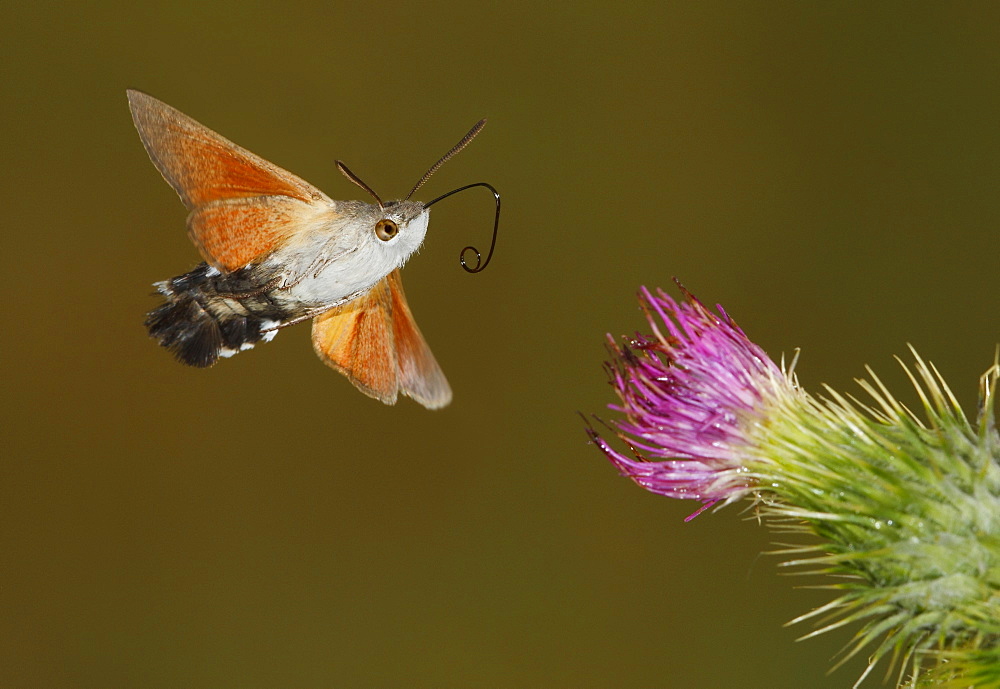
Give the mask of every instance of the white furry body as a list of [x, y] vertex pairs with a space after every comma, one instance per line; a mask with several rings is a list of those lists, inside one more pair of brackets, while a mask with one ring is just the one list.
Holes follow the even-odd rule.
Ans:
[[[311, 312], [320, 312], [345, 302], [367, 291], [394, 270], [403, 266], [406, 261], [421, 245], [428, 227], [429, 211], [417, 202], [402, 202], [386, 205], [385, 209], [358, 201], [330, 202], [330, 210], [316, 215], [306, 228], [299, 228], [288, 242], [264, 259], [260, 264], [263, 274], [277, 276], [281, 279], [272, 295], [284, 301], [304, 306]], [[379, 239], [372, 229], [380, 219], [391, 219], [400, 228], [397, 235], [388, 240]]]

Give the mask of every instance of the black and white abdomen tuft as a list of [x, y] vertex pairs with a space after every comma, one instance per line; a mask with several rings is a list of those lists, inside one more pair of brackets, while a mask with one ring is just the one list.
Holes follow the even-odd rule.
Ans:
[[165, 298], [165, 302], [147, 314], [145, 324], [151, 337], [174, 354], [180, 362], [197, 367], [210, 367], [221, 357], [228, 357], [252, 347], [258, 342], [272, 340], [279, 328], [297, 315], [296, 310], [273, 296], [271, 286], [259, 279], [250, 267], [226, 274], [204, 263], [188, 273], [154, 285]]

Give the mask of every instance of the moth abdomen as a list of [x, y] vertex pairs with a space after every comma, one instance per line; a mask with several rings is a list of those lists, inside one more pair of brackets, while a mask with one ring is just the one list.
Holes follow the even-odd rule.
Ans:
[[252, 347], [259, 341], [270, 341], [277, 332], [277, 328], [297, 314], [272, 296], [273, 284], [256, 278], [251, 267], [226, 274], [204, 263], [188, 273], [156, 284], [159, 293], [165, 297], [165, 302], [147, 314], [145, 323], [150, 336], [167, 349], [182, 363], [197, 367], [210, 367], [221, 357], [228, 357]]

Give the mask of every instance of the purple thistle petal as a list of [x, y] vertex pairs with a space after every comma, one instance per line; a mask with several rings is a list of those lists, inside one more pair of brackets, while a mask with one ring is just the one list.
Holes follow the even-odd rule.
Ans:
[[754, 344], [720, 306], [716, 315], [685, 290], [686, 302], [679, 303], [658, 289], [655, 295], [644, 287], [638, 297], [654, 334], [637, 336], [621, 346], [609, 336], [609, 349], [614, 360], [606, 365], [610, 381], [622, 402], [608, 407], [625, 415], [626, 419], [614, 422], [613, 430], [630, 447], [632, 457], [613, 449], [593, 428], [587, 430], [593, 441], [623, 474], [651, 492], [675, 498], [700, 500], [707, 506], [721, 501], [730, 502], [747, 493], [754, 486], [746, 473], [746, 460], [754, 445], [749, 433], [770, 402], [792, 386], [783, 372], [758, 346]]

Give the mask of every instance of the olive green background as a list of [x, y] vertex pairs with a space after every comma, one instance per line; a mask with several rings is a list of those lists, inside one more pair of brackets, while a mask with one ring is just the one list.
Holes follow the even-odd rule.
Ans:
[[[3, 457], [0, 466], [0, 687], [845, 687], [854, 682], [864, 662], [824, 675], [850, 630], [795, 644], [810, 627], [781, 625], [828, 598], [778, 573], [769, 534], [736, 506], [683, 523], [697, 505], [649, 495], [622, 478], [586, 440], [577, 411], [605, 413], [604, 335], [645, 328], [633, 294], [640, 285], [669, 287], [673, 275], [708, 303], [720, 302], [775, 359], [801, 347], [800, 378], [814, 392], [823, 382], [848, 392], [869, 363], [906, 399], [913, 399], [893, 358], [911, 344], [938, 365], [968, 411], [1000, 338], [1000, 6], [994, 3], [476, 3], [182, 2], [5, 4], [0, 10], [3, 108]], [[425, 246], [404, 271], [410, 304], [456, 392], [451, 407], [432, 413], [405, 399], [391, 409], [364, 397], [314, 357], [306, 325], [209, 370], [184, 369], [148, 339], [141, 324], [154, 282], [187, 271], [199, 258], [185, 236], [183, 207], [149, 162], [131, 125], [125, 88], [142, 88], [339, 198], [360, 197], [332, 164], [341, 158], [386, 198], [400, 195], [481, 116], [491, 120], [483, 134], [419, 193], [425, 200], [465, 183], [488, 180], [504, 194], [501, 233], [492, 266], [474, 277], [459, 269], [459, 248], [489, 243], [492, 201], [483, 189], [436, 205]]]

